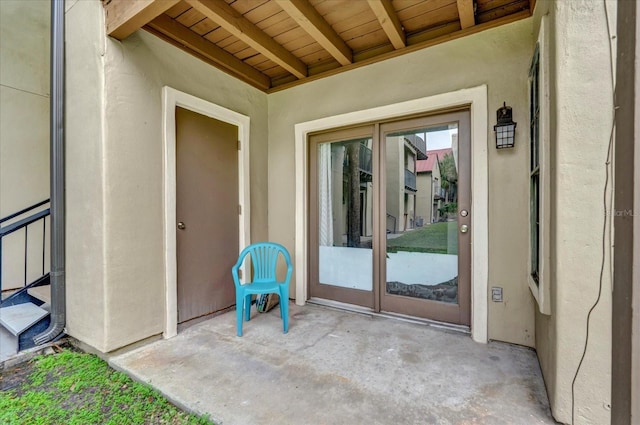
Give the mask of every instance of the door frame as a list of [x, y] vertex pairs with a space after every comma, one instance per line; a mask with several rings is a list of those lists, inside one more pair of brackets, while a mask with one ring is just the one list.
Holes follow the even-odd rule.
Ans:
[[165, 276], [165, 321], [163, 338], [171, 338], [177, 334], [177, 266], [176, 225], [176, 134], [175, 107], [180, 107], [238, 127], [239, 150], [238, 155], [238, 169], [239, 233], [239, 252], [250, 243], [250, 178], [249, 173], [250, 133], [250, 121], [249, 117], [210, 102], [172, 88], [165, 85], [162, 90], [163, 161], [163, 215], [164, 227], [163, 232]]
[[471, 200], [473, 212], [471, 228], [471, 336], [477, 342], [488, 343], [488, 149], [488, 118], [487, 85], [474, 87], [369, 109], [357, 111], [295, 124], [295, 268], [296, 304], [303, 306], [308, 298], [308, 209], [309, 204], [308, 187], [308, 134], [314, 132], [352, 125], [419, 114], [427, 114], [465, 107], [469, 108], [471, 124]]

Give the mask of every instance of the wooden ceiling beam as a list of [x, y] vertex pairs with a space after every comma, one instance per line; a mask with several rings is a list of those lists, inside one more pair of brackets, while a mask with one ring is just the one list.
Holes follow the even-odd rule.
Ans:
[[457, 5], [461, 27], [463, 29], [471, 27], [475, 25], [475, 21], [473, 0], [457, 0]]
[[137, 30], [178, 3], [180, 0], [107, 0], [104, 5], [105, 12], [106, 30], [107, 34], [119, 40], [123, 40]]
[[327, 70], [310, 75], [307, 79], [289, 82], [285, 82], [281, 84], [276, 84], [266, 93], [272, 93], [284, 90], [302, 84], [338, 74], [396, 57], [467, 36], [479, 33], [483, 31], [530, 17], [530, 11], [527, 9], [486, 22], [478, 24], [463, 30], [460, 30], [438, 36], [434, 38], [423, 40], [413, 43], [412, 40], [422, 38], [418, 35], [409, 37], [409, 43], [407, 47], [403, 49], [393, 50], [386, 50], [381, 53], [372, 55], [362, 55], [363, 59], [358, 59], [358, 53], [354, 55], [355, 62], [349, 65]]
[[270, 78], [214, 44], [200, 36], [183, 25], [164, 14], [147, 24], [150, 28], [214, 63], [220, 68], [237, 77], [263, 90], [270, 88], [271, 84]]
[[371, 9], [374, 13], [395, 49], [400, 49], [406, 47], [406, 37], [401, 23], [390, 1], [391, 0], [367, 0]]
[[276, 42], [223, 0], [184, 0], [195, 9], [209, 18], [236, 37], [267, 57], [300, 79], [307, 77], [307, 66], [290, 52]]
[[347, 65], [353, 62], [353, 54], [350, 48], [327, 22], [307, 0], [275, 0], [282, 9], [292, 18], [313, 38], [326, 50], [342, 65]]

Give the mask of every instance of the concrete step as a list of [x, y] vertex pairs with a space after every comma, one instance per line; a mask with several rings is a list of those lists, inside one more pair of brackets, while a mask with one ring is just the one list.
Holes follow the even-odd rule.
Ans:
[[8, 330], [3, 327], [0, 327], [0, 363], [11, 357], [17, 354], [18, 351], [19, 341], [18, 337], [11, 334]]
[[4, 326], [10, 333], [16, 336], [23, 332], [37, 322], [48, 315], [50, 313], [32, 303], [24, 303], [26, 304], [21, 304], [0, 308], [0, 325]]
[[47, 304], [51, 304], [51, 285], [44, 285], [42, 286], [32, 287], [27, 289], [27, 293], [35, 298], [40, 300]]

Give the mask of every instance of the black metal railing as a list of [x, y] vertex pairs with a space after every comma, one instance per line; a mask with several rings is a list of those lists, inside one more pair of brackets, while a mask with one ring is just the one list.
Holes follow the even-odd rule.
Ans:
[[409, 189], [414, 191], [417, 190], [416, 185], [416, 176], [414, 173], [407, 169], [405, 169], [405, 176], [404, 181], [405, 187]]
[[[46, 217], [50, 215], [50, 207], [28, 215], [27, 214], [49, 203], [48, 199], [0, 219], [0, 264], [4, 264], [3, 259], [3, 246], [4, 238], [19, 231], [23, 231], [24, 235], [24, 274], [23, 287], [28, 284], [28, 277], [29, 239], [29, 229], [35, 227], [37, 222], [42, 221], [42, 254], [41, 273], [40, 277], [45, 275], [46, 234]], [[2, 291], [3, 285], [3, 270], [0, 266], [0, 292]], [[3, 226], [2, 223], [12, 222]]]

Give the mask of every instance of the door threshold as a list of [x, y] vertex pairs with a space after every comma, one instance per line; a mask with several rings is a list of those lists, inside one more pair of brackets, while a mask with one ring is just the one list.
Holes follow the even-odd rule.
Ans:
[[410, 323], [430, 326], [441, 329], [471, 335], [470, 327], [468, 326], [449, 323], [395, 313], [382, 311], [383, 312], [375, 312], [368, 308], [356, 305], [326, 299], [311, 297], [307, 303], [344, 311], [371, 316], [398, 320]]

